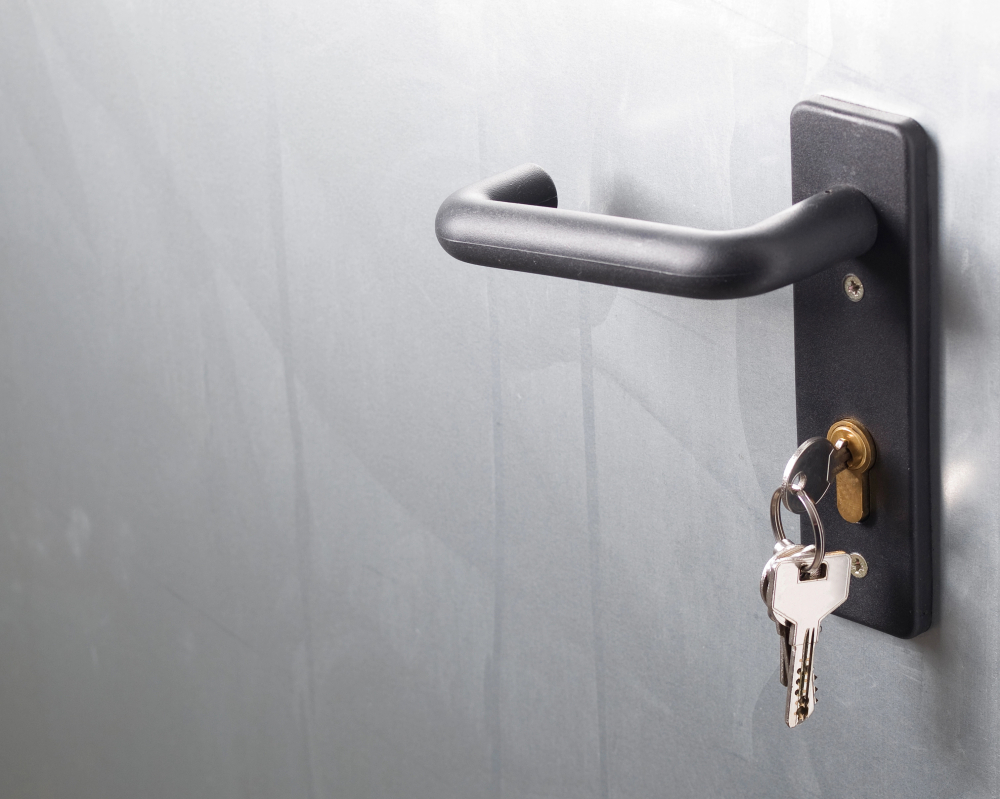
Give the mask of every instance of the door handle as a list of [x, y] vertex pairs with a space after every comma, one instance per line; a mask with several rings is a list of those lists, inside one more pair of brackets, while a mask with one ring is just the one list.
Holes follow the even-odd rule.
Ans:
[[455, 192], [443, 202], [436, 217], [436, 235], [442, 247], [455, 258], [469, 263], [700, 299], [725, 299], [758, 295], [806, 279], [837, 263], [866, 253], [875, 242], [879, 225], [872, 205], [859, 189], [833, 185], [752, 226], [732, 231], [711, 231], [557, 208], [557, 190], [550, 176], [536, 164], [525, 164], [481, 181]]
[[529, 163], [454, 192], [440, 207], [435, 224], [438, 241], [450, 255], [470, 263], [701, 299], [748, 297], [793, 284], [796, 403], [799, 441], [823, 434], [836, 420], [862, 422], [879, 449], [869, 473], [870, 512], [840, 514], [831, 505], [820, 509], [829, 547], [860, 554], [876, 579], [859, 580], [837, 615], [904, 638], [918, 634], [930, 625], [933, 547], [930, 526], [933, 469], [930, 352], [931, 348], [930, 173], [931, 143], [916, 120], [826, 97], [815, 97], [795, 105], [790, 120], [792, 198], [796, 204], [750, 227], [732, 231], [709, 231], [557, 208], [557, 191], [551, 178], [539, 167]]

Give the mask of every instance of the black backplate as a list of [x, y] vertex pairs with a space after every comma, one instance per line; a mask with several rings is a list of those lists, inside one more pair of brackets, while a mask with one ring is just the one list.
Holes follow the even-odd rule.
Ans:
[[[861, 258], [841, 263], [793, 287], [798, 440], [825, 435], [834, 422], [850, 416], [866, 425], [877, 445], [877, 462], [870, 472], [871, 512], [859, 525], [845, 522], [838, 513], [833, 489], [818, 507], [827, 533], [827, 549], [862, 553], [870, 568], [865, 579], [852, 579], [849, 599], [835, 614], [905, 639], [925, 631], [931, 622], [930, 445], [929, 400], [929, 279], [927, 174], [927, 138], [922, 128], [911, 119], [819, 96], [795, 106], [790, 120], [794, 202], [835, 185], [846, 184], [862, 190], [878, 212], [879, 232], [875, 246]], [[847, 273], [855, 273], [864, 284], [864, 298], [856, 303], [849, 300], [842, 286]], [[809, 526], [803, 523], [803, 535], [810, 540]]]

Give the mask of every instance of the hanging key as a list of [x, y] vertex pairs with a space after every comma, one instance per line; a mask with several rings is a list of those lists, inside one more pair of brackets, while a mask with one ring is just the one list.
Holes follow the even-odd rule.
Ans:
[[801, 545], [792, 545], [779, 549], [776, 545], [776, 553], [765, 566], [761, 580], [761, 596], [768, 610], [769, 617], [774, 621], [779, 641], [779, 683], [787, 687], [788, 643], [789, 626], [786, 619], [780, 616], [776, 616], [771, 606], [771, 585], [776, 565], [783, 560], [793, 560], [798, 556], [803, 554], [811, 560], [813, 547], [805, 547]]
[[[815, 547], [795, 544], [786, 537], [781, 520], [781, 506], [784, 495], [790, 491], [794, 493], [802, 490], [797, 483], [792, 487], [780, 486], [772, 496], [770, 511], [772, 531], [775, 538], [774, 554], [765, 566], [761, 577], [760, 588], [761, 597], [768, 609], [768, 614], [775, 623], [779, 641], [779, 681], [784, 686], [788, 686], [787, 673], [790, 653], [789, 644], [789, 625], [785, 619], [774, 614], [771, 605], [770, 584], [776, 564], [782, 560], [797, 558], [804, 564], [815, 559]], [[821, 522], [817, 540], [822, 550], [825, 545]]]
[[788, 726], [793, 727], [807, 719], [814, 710], [816, 700], [814, 667], [816, 646], [821, 621], [848, 598], [850, 578], [850, 556], [843, 552], [830, 552], [824, 559], [819, 576], [811, 578], [805, 575], [794, 558], [782, 560], [776, 564], [769, 585], [770, 607], [777, 618], [784, 619], [787, 625], [784, 660], [787, 689], [785, 721]]
[[[786, 723], [792, 728], [805, 720], [813, 711], [816, 701], [814, 659], [820, 624], [826, 616], [847, 600], [850, 584], [850, 556], [843, 552], [826, 553], [824, 528], [815, 506], [804, 487], [794, 482], [786, 489], [781, 486], [772, 498], [772, 526], [775, 537], [779, 542], [762, 578], [762, 589], [770, 616], [776, 623], [779, 636], [779, 678], [786, 689]], [[787, 545], [781, 522], [779, 497], [791, 492], [804, 508], [812, 524], [816, 543], [814, 547], [795, 548]]]

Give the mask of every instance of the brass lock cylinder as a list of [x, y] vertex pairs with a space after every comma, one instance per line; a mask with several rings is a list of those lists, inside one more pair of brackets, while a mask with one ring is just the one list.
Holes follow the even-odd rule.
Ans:
[[836, 475], [837, 503], [838, 510], [846, 522], [859, 523], [868, 516], [870, 508], [868, 472], [875, 463], [876, 451], [874, 441], [865, 427], [855, 419], [844, 419], [833, 424], [828, 432], [827, 439], [836, 446], [839, 441], [843, 440], [851, 458]]

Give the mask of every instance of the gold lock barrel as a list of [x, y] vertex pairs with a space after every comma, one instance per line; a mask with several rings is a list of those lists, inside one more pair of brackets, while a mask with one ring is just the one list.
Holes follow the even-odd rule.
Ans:
[[828, 430], [827, 439], [835, 445], [843, 439], [851, 457], [847, 464], [836, 476], [837, 498], [838, 511], [845, 520], [852, 523], [858, 523], [868, 516], [870, 510], [869, 487], [867, 473], [875, 463], [876, 455], [875, 443], [867, 429], [857, 420], [848, 418], [837, 422]]

